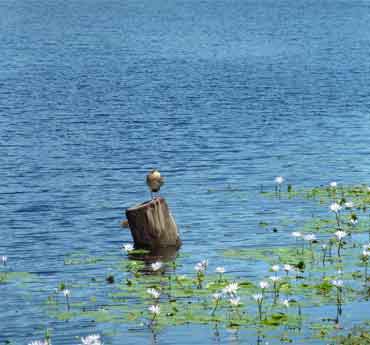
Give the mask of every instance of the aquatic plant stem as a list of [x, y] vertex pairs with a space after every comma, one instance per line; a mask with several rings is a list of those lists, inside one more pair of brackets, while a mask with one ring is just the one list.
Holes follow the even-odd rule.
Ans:
[[68, 295], [64, 296], [66, 297], [67, 311], [69, 312], [70, 311], [70, 307], [69, 296]]
[[364, 261], [365, 266], [364, 271], [364, 282], [365, 286], [367, 285], [368, 277], [368, 258], [365, 258]]
[[216, 299], [215, 307], [213, 309], [211, 313], [211, 316], [214, 316], [217, 309], [219, 305], [219, 299]]
[[337, 225], [338, 226], [338, 230], [341, 230], [340, 219], [340, 217], [339, 212], [335, 212]]
[[342, 246], [342, 240], [340, 239], [338, 243], [337, 253], [338, 257], [341, 257], [340, 250]]

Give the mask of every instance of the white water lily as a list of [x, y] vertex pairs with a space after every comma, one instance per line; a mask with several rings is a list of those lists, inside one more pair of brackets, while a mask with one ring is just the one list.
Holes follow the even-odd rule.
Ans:
[[134, 250], [134, 246], [131, 244], [124, 244], [122, 248], [122, 249], [128, 253], [129, 252]]
[[151, 264], [151, 267], [153, 271], [157, 271], [161, 269], [163, 267], [163, 263], [159, 261], [157, 262], [155, 262]]
[[226, 272], [224, 271], [226, 271], [224, 267], [217, 267], [215, 271], [218, 273], [222, 274]]
[[316, 235], [314, 234], [308, 234], [304, 236], [303, 237], [304, 240], [312, 242], [312, 241], [316, 240]]
[[285, 272], [289, 272], [289, 271], [293, 270], [293, 266], [289, 264], [284, 264], [283, 268]]
[[199, 272], [203, 272], [207, 269], [208, 265], [208, 260], [202, 260], [201, 262], [197, 263], [194, 267], [195, 271], [201, 273]]
[[330, 187], [332, 188], [336, 188], [337, 186], [337, 182], [333, 181], [334, 182], [330, 182]]
[[266, 281], [263, 281], [259, 282], [259, 285], [261, 289], [264, 289], [269, 288], [269, 283]]
[[330, 205], [330, 210], [333, 212], [338, 213], [341, 209], [342, 207], [337, 203], [335, 202]]
[[70, 297], [71, 293], [69, 289], [65, 289], [63, 290], [62, 291], [64, 296], [66, 297]]
[[278, 265], [273, 265], [271, 268], [272, 271], [274, 272], [278, 272], [280, 270], [280, 266]]
[[370, 255], [370, 251], [368, 251], [364, 249], [362, 253], [363, 257], [368, 258]]
[[7, 262], [8, 258], [7, 256], [3, 255], [2, 257], [1, 255], [1, 260], [3, 265], [5, 266]]
[[151, 305], [148, 309], [150, 313], [151, 313], [156, 316], [160, 314], [160, 306], [158, 305]]
[[160, 296], [160, 292], [157, 290], [153, 288], [149, 288], [148, 290], [147, 288], [147, 293], [153, 297], [153, 298], [158, 299]]
[[238, 283], [230, 283], [230, 284], [226, 286], [223, 290], [223, 293], [231, 295], [235, 295], [238, 289], [239, 288]]
[[363, 244], [363, 249], [366, 250], [370, 250], [370, 244], [365, 244], [364, 246]]
[[275, 179], [275, 184], [276, 182], [279, 186], [280, 185], [284, 182], [284, 178], [281, 176], [277, 176]]
[[344, 231], [337, 231], [336, 233], [335, 231], [335, 236], [336, 236], [338, 240], [340, 240], [347, 236], [347, 233]]
[[238, 296], [231, 298], [230, 297], [229, 301], [232, 306], [239, 306], [240, 304], [240, 297], [236, 297]]
[[81, 337], [81, 341], [83, 345], [102, 345], [100, 335], [96, 334], [92, 334], [85, 337]]
[[220, 293], [214, 293], [212, 296], [215, 301], [217, 301], [221, 300], [222, 296], [222, 294]]
[[208, 265], [208, 260], [203, 260], [199, 263], [206, 269], [207, 269]]
[[260, 303], [263, 299], [263, 295], [261, 293], [257, 293], [257, 294], [252, 295], [253, 299], [258, 303]]
[[296, 238], [302, 237], [302, 233], [297, 231], [296, 232], [292, 232], [291, 235]]
[[200, 263], [197, 263], [194, 267], [195, 271], [198, 272], [203, 272], [205, 271], [205, 267]]
[[354, 207], [354, 203], [351, 201], [347, 201], [349, 202], [345, 202], [344, 206], [347, 208], [353, 208]]
[[354, 218], [350, 218], [350, 222], [352, 225], [356, 225], [358, 222], [358, 220]]
[[331, 282], [333, 286], [334, 286], [338, 288], [344, 287], [343, 286], [344, 284], [342, 280], [332, 280]]
[[27, 345], [50, 345], [47, 340], [35, 340], [37, 341], [33, 341]]
[[284, 299], [281, 301], [281, 305], [282, 304], [286, 307], [288, 308], [289, 306], [289, 300], [288, 299]]

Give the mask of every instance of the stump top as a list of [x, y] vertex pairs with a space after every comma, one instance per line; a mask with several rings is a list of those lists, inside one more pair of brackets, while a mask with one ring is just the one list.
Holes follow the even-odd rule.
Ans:
[[153, 206], [157, 203], [162, 203], [166, 200], [165, 199], [161, 197], [157, 197], [153, 199], [134, 206], [127, 209], [127, 211], [135, 211], [149, 207], [153, 205]]

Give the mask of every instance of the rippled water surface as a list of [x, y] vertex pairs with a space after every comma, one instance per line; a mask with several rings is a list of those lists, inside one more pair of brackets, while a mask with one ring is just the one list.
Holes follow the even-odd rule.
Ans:
[[[50, 320], [44, 308], [46, 296], [62, 282], [73, 282], [92, 277], [104, 278], [115, 264], [114, 256], [121, 257], [121, 243], [131, 241], [130, 233], [119, 226], [125, 208], [147, 199], [149, 195], [145, 185], [145, 174], [152, 167], [158, 167], [167, 179], [163, 192], [178, 223], [183, 241], [182, 264], [191, 268], [200, 259], [209, 258], [211, 268], [223, 264], [237, 275], [253, 278], [261, 274], [259, 266], [225, 261], [220, 252], [231, 247], [290, 243], [289, 229], [281, 227], [274, 233], [257, 226], [261, 220], [272, 222], [288, 216], [298, 219], [311, 214], [309, 206], [293, 210], [288, 202], [265, 200], [258, 196], [259, 188], [272, 189], [275, 176], [282, 175], [294, 186], [315, 186], [335, 180], [344, 184], [369, 183], [370, 149], [370, 5], [367, 1], [219, 0], [188, 1], [111, 0], [31, 1], [10, 0], [0, 2], [0, 225], [0, 254], [6, 254], [12, 270], [36, 273], [39, 278], [20, 290], [6, 284], [0, 286], [0, 343], [10, 340], [19, 345], [42, 336], [46, 327], [52, 328], [54, 344], [75, 344], [77, 335], [102, 332], [106, 344], [142, 344], [189, 344], [189, 340], [209, 344], [251, 344], [257, 341], [254, 337], [222, 330], [219, 340], [210, 326], [184, 326], [164, 329], [154, 341], [149, 331], [123, 324], [103, 325], [86, 322]], [[76, 252], [109, 257], [101, 265], [82, 268], [64, 264], [65, 257]], [[349, 326], [364, 317], [360, 304], [345, 315]], [[74, 298], [86, 296], [88, 287], [73, 290]], [[103, 300], [109, 292], [102, 288], [92, 292]]]

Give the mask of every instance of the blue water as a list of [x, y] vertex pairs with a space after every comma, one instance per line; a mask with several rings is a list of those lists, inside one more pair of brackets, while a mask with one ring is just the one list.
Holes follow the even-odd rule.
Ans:
[[[289, 241], [289, 234], [283, 230], [278, 235], [262, 233], [257, 225], [263, 214], [277, 217], [277, 210], [255, 197], [261, 185], [271, 188], [275, 176], [282, 175], [293, 185], [314, 186], [334, 180], [343, 183], [369, 183], [370, 149], [370, 3], [366, 1], [220, 0], [185, 1], [111, 0], [30, 1], [11, 0], [0, 2], [0, 254], [7, 254], [13, 270], [39, 273], [41, 283], [32, 285], [33, 297], [4, 285], [0, 287], [0, 342], [10, 339], [20, 344], [41, 337], [46, 327], [53, 328], [54, 344], [74, 344], [77, 336], [100, 331], [99, 326], [50, 321], [41, 307], [46, 297], [61, 281], [71, 282], [92, 274], [104, 276], [109, 270], [101, 272], [77, 271], [63, 264], [65, 255], [82, 250], [91, 255], [118, 253], [122, 243], [131, 241], [130, 233], [119, 228], [125, 208], [147, 199], [149, 195], [145, 185], [145, 173], [156, 166], [167, 179], [163, 191], [179, 226], [184, 244], [182, 251], [191, 254], [184, 259], [189, 265], [206, 256], [215, 267], [223, 261], [220, 251], [231, 246], [265, 244], [278, 240]], [[189, 333], [197, 341], [217, 343], [210, 328], [181, 327], [169, 330], [157, 340], [159, 344], [188, 344]], [[129, 332], [121, 324], [107, 343], [119, 343], [124, 333], [127, 344], [150, 343], [150, 335], [146, 331]], [[248, 337], [238, 339], [225, 332], [220, 343], [249, 344]], [[235, 266], [234, 271], [252, 276], [257, 275], [253, 267], [243, 268]], [[239, 190], [237, 197], [221, 191], [231, 187]]]

